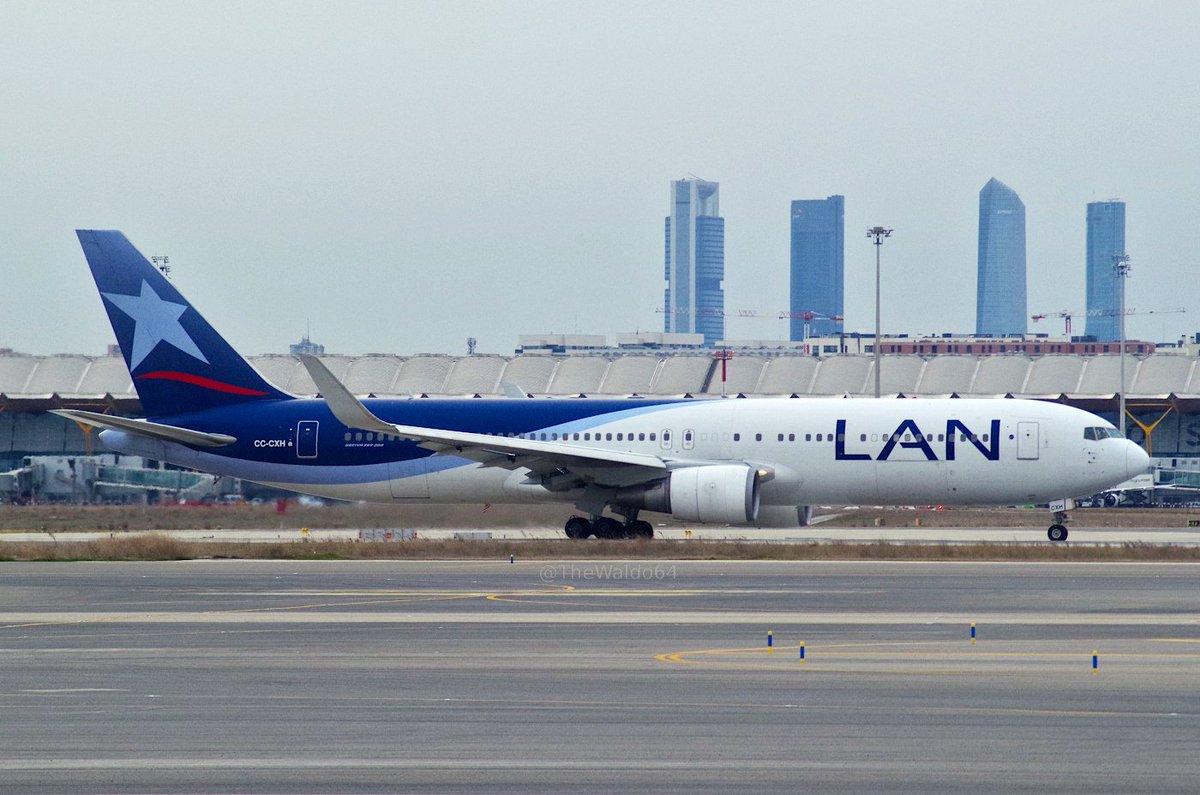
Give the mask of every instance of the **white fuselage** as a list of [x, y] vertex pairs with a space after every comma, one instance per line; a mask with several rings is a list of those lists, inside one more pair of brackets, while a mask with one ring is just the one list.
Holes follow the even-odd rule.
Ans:
[[[732, 399], [687, 401], [642, 409], [632, 400], [630, 409], [546, 427], [525, 437], [571, 446], [660, 456], [670, 468], [705, 463], [745, 463], [770, 473], [761, 486], [761, 503], [767, 506], [793, 506], [825, 502], [901, 504], [999, 504], [1032, 503], [1093, 494], [1146, 470], [1148, 458], [1139, 446], [1120, 438], [1088, 439], [1088, 428], [1113, 426], [1086, 412], [1054, 403], [995, 399]], [[313, 482], [320, 467], [279, 465], [268, 477], [250, 476], [255, 480], [306, 493], [343, 499], [387, 502], [476, 503], [575, 502], [583, 489], [549, 490], [526, 470], [490, 466], [442, 453], [368, 480], [345, 478], [346, 465], [331, 467], [339, 476]], [[235, 459], [106, 430], [106, 444], [210, 472], [248, 478]], [[340, 432], [321, 444], [339, 444]]]

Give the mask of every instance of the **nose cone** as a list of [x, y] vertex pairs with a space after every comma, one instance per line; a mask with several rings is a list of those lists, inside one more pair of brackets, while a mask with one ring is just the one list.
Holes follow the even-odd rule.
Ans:
[[1127, 478], [1131, 479], [1139, 475], [1145, 474], [1149, 470], [1150, 464], [1150, 458], [1143, 448], [1131, 441], [1126, 441], [1126, 468]]

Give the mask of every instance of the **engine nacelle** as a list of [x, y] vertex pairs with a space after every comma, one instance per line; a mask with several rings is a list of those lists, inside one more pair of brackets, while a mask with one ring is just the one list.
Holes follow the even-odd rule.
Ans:
[[686, 521], [737, 524], [753, 523], [758, 515], [760, 497], [758, 472], [754, 467], [738, 464], [697, 466], [674, 470], [667, 479], [645, 486], [625, 488], [618, 490], [615, 501], [619, 504], [669, 514], [675, 518]]

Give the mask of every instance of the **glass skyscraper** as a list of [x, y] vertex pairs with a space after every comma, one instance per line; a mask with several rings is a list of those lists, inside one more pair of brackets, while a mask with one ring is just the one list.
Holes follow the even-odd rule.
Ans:
[[[805, 324], [808, 323], [808, 336], [836, 335], [842, 331], [842, 321], [830, 319], [843, 316], [844, 296], [844, 196], [834, 195], [822, 200], [795, 200], [791, 204], [790, 307], [790, 339], [796, 341], [804, 339]], [[808, 312], [826, 316], [806, 321], [801, 314]]]
[[724, 220], [719, 214], [719, 183], [697, 180], [678, 180], [671, 183], [671, 215], [665, 218], [665, 258], [664, 277], [667, 282], [664, 298], [665, 332], [699, 333], [704, 335], [704, 344], [710, 346], [725, 337], [723, 280], [724, 276]]
[[980, 336], [1002, 336], [1027, 333], [1025, 206], [1015, 191], [993, 177], [982, 188], [979, 195], [978, 257], [977, 282], [977, 317], [976, 334]]
[[1125, 253], [1125, 203], [1120, 201], [1091, 202], [1087, 206], [1087, 262], [1086, 281], [1088, 314], [1085, 333], [1101, 341], [1119, 340], [1119, 289], [1118, 278], [1114, 272], [1114, 257]]

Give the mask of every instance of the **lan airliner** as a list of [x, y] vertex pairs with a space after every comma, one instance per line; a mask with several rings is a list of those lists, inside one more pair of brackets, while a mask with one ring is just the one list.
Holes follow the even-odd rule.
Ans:
[[133, 419], [75, 410], [55, 412], [101, 431], [100, 439], [108, 449], [323, 497], [389, 503], [562, 503], [575, 509], [564, 525], [568, 538], [650, 537], [653, 525], [638, 517], [642, 511], [661, 512], [689, 522], [749, 524], [788, 514], [793, 526], [803, 506], [824, 502], [903, 504], [1050, 504], [1055, 513], [1048, 537], [1065, 541], [1069, 497], [1095, 494], [1147, 470], [1148, 455], [1109, 423], [1080, 409], [1040, 401], [956, 399], [358, 399], [315, 357], [301, 357], [320, 392], [320, 398], [293, 397], [265, 381], [119, 231], [82, 230], [77, 233], [147, 418]]

